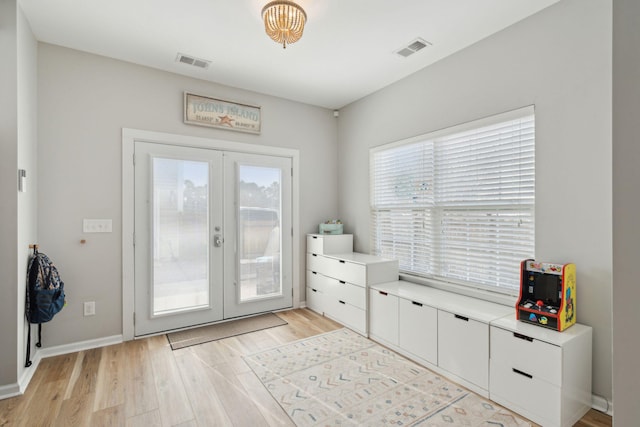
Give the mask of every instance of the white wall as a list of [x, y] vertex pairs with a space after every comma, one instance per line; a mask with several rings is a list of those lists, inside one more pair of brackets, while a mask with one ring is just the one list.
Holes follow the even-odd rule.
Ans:
[[[39, 236], [42, 248], [56, 263], [65, 282], [68, 305], [45, 330], [45, 345], [56, 345], [122, 334], [121, 225], [121, 128], [130, 128], [289, 148], [300, 150], [300, 193], [301, 248], [304, 248], [304, 234], [315, 231], [319, 222], [337, 215], [336, 191], [337, 125], [332, 111], [238, 89], [227, 87], [52, 45], [40, 44], [38, 61], [39, 205]], [[262, 107], [263, 127], [261, 136], [188, 125], [182, 123], [183, 94], [185, 90]], [[113, 234], [82, 234], [82, 218], [113, 218]], [[82, 317], [82, 302], [96, 301], [96, 316]], [[301, 256], [300, 267], [302, 281], [305, 261]], [[304, 300], [304, 283], [299, 283], [301, 294]], [[84, 246], [78, 242], [83, 238], [88, 241]]]
[[640, 15], [640, 3], [636, 0], [616, 0], [613, 4], [613, 194], [613, 304], [615, 308], [613, 314], [613, 390], [615, 406], [614, 426], [626, 426], [637, 425], [640, 415], [638, 400], [640, 393], [640, 375], [637, 366], [640, 344], [638, 329], [640, 322], [640, 310], [637, 305], [640, 300], [640, 289], [636, 267], [640, 253], [640, 229], [638, 222], [640, 215], [640, 199], [637, 194], [640, 181], [640, 147], [638, 135], [640, 135], [640, 85], [638, 81], [640, 74], [640, 27], [637, 22]]
[[[18, 111], [18, 168], [25, 169], [27, 174], [25, 192], [18, 193], [18, 222], [17, 226], [18, 236], [18, 311], [17, 315], [18, 369], [18, 379], [24, 370], [26, 342], [26, 324], [24, 310], [24, 305], [26, 289], [26, 276], [30, 254], [29, 244], [37, 243], [37, 198], [38, 192], [37, 181], [37, 42], [34, 37], [29, 24], [20, 8], [18, 18], [18, 75], [17, 79], [18, 99], [17, 103]], [[34, 344], [36, 340], [32, 340], [32, 354], [35, 349]]]
[[17, 234], [16, 227], [18, 215], [17, 192], [17, 174], [18, 146], [17, 111], [16, 107], [18, 91], [16, 87], [17, 75], [17, 2], [13, 0], [0, 0], [0, 55], [2, 62], [0, 69], [0, 212], [0, 291], [3, 295], [0, 299], [0, 337], [0, 387], [17, 383], [17, 357], [18, 275]]
[[532, 104], [536, 109], [536, 258], [547, 261], [576, 263], [578, 272], [577, 311], [578, 321], [594, 327], [593, 392], [611, 400], [611, 288], [612, 284], [611, 147], [611, 2], [599, 0], [565, 0], [405, 79], [342, 109], [340, 113], [338, 137], [340, 144], [339, 171], [339, 215], [345, 222], [346, 231], [354, 232], [356, 250], [369, 252], [368, 167], [369, 151], [372, 147]]

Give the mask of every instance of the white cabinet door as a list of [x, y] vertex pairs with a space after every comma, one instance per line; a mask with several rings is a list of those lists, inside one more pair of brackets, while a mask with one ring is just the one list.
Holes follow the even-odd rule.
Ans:
[[438, 363], [440, 367], [486, 390], [488, 389], [489, 364], [489, 325], [463, 316], [439, 310], [438, 315]]
[[399, 300], [399, 343], [400, 347], [424, 360], [435, 365], [438, 365], [438, 310], [434, 308], [419, 302], [402, 299]]
[[398, 297], [394, 296], [382, 291], [370, 289], [369, 310], [370, 316], [369, 333], [373, 339], [379, 338], [393, 345], [398, 345]]

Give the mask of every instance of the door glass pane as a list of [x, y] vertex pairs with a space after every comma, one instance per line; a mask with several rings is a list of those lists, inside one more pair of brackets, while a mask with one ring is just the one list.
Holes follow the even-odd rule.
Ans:
[[209, 187], [209, 171], [207, 162], [189, 161], [164, 158], [153, 158], [153, 204], [152, 208], [153, 222], [153, 315], [162, 315], [209, 307], [210, 303], [209, 290]]
[[280, 274], [281, 260], [280, 252], [281, 244], [281, 168], [276, 168], [239, 165], [238, 173], [239, 191], [238, 235], [240, 274], [240, 302], [276, 296], [280, 296], [282, 292], [282, 286]]

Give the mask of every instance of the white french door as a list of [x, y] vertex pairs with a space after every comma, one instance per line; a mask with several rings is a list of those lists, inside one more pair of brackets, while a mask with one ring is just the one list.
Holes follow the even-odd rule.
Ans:
[[292, 306], [291, 253], [291, 162], [288, 158], [230, 153], [221, 151], [135, 141], [134, 192], [135, 269], [134, 278], [135, 336], [157, 333]]

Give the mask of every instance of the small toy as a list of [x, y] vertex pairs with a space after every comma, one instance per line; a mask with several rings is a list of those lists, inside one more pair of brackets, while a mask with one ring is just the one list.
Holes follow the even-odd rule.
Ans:
[[576, 322], [575, 308], [576, 292], [576, 275], [575, 264], [560, 264], [539, 262], [529, 259], [521, 262], [521, 277], [520, 296], [516, 306], [516, 316], [518, 320], [560, 331], [564, 330]]

